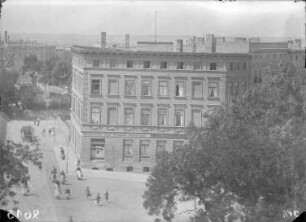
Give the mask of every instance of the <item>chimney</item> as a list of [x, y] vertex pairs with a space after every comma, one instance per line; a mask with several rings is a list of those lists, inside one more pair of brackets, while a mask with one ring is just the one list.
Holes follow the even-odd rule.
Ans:
[[4, 35], [4, 44], [7, 44], [8, 40], [8, 34], [6, 30], [4, 33], [5, 37]]
[[130, 48], [130, 36], [131, 35], [127, 34], [125, 36], [125, 48]]
[[192, 45], [192, 52], [195, 53], [196, 51], [196, 36], [193, 36]]
[[183, 52], [183, 40], [182, 39], [178, 39], [177, 41], [176, 39], [176, 51], [179, 52]]
[[106, 32], [101, 32], [101, 48], [106, 48]]
[[208, 34], [206, 35], [205, 48], [206, 52], [211, 53], [215, 53], [216, 51], [216, 40], [213, 34]]

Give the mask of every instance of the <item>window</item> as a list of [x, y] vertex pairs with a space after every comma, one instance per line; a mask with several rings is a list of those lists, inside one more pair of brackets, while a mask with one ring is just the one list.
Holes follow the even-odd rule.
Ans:
[[141, 109], [141, 125], [142, 125], [146, 126], [151, 125], [151, 110], [148, 108], [145, 108]]
[[149, 69], [150, 67], [150, 61], [144, 61], [144, 67], [145, 69]]
[[177, 62], [177, 69], [183, 69], [184, 67], [184, 63], [182, 62]]
[[132, 172], [133, 171], [133, 167], [132, 166], [128, 166], [127, 168], [126, 166], [126, 171], [128, 172]]
[[167, 69], [167, 62], [163, 61], [162, 63], [161, 61], [160, 68], [163, 69]]
[[143, 167], [143, 172], [150, 172], [150, 167]]
[[228, 86], [229, 90], [229, 96], [232, 97], [233, 97], [234, 93], [233, 92], [233, 84], [231, 81], [229, 84], [229, 88]]
[[185, 86], [184, 82], [183, 82], [179, 81], [181, 82], [176, 82], [175, 87], [175, 96], [180, 97], [184, 97], [185, 95]]
[[117, 61], [115, 60], [110, 60], [110, 68], [115, 68], [117, 64]]
[[100, 85], [101, 87], [100, 80], [98, 79], [95, 79], [91, 80], [91, 93], [94, 94], [101, 94], [101, 90]]
[[194, 62], [193, 67], [194, 70], [201, 70], [201, 63], [199, 62]]
[[159, 84], [158, 95], [161, 96], [169, 96], [168, 91], [168, 81], [166, 80], [161, 80], [160, 82], [159, 80]]
[[161, 126], [167, 126], [167, 118], [168, 120], [167, 113], [167, 109], [158, 109], [158, 125]]
[[192, 83], [192, 97], [195, 98], [202, 98], [202, 82], [200, 81], [195, 81], [193, 82]]
[[128, 96], [135, 96], [135, 80], [131, 79], [132, 80], [125, 80], [125, 95]]
[[105, 143], [105, 139], [91, 139], [91, 148], [90, 146], [91, 152], [91, 157], [92, 161], [94, 159], [104, 159], [104, 153]]
[[201, 114], [201, 110], [197, 110], [195, 109], [193, 110], [192, 111], [192, 123], [196, 126], [201, 126], [202, 115]]
[[123, 155], [124, 161], [131, 161], [133, 157], [133, 141], [131, 140], [124, 140], [123, 143]]
[[239, 82], [236, 82], [235, 85], [235, 96], [238, 96], [239, 94]]
[[152, 88], [151, 90], [151, 84], [152, 84], [151, 80], [142, 80], [142, 96], [151, 96], [152, 93], [151, 92]]
[[132, 108], [125, 108], [124, 111], [124, 124], [127, 125], [134, 125], [134, 109]]
[[216, 64], [217, 63], [210, 63], [210, 70], [216, 70], [216, 66], [217, 68]]
[[215, 82], [209, 82], [208, 85], [208, 92], [209, 98], [219, 98], [219, 83]]
[[184, 142], [182, 141], [174, 141], [173, 144], [173, 152], [177, 152], [178, 150], [182, 148]]
[[108, 90], [109, 95], [118, 95], [118, 79], [110, 79], [109, 82], [109, 92]]
[[245, 92], [247, 89], [247, 84], [245, 80], [243, 83], [243, 91]]
[[98, 107], [92, 107], [91, 110], [91, 123], [94, 124], [100, 124], [101, 122], [101, 117], [100, 119], [101, 113], [101, 109]]
[[108, 125], [117, 125], [117, 108], [113, 107], [109, 107], [108, 110]]
[[100, 61], [98, 60], [93, 60], [93, 67], [99, 67], [100, 63]]
[[184, 126], [184, 111], [182, 110], [175, 110], [175, 126]]
[[159, 156], [164, 152], [166, 152], [166, 141], [157, 141], [156, 146], [156, 157], [157, 159], [161, 157]]
[[147, 140], [141, 140], [140, 143], [140, 157], [143, 158], [148, 158], [150, 156], [149, 149], [149, 141]]
[[246, 70], [247, 66], [247, 65], [244, 61], [243, 66], [243, 70]]
[[127, 65], [126, 63], [127, 67], [128, 68], [133, 68], [133, 61], [127, 61]]

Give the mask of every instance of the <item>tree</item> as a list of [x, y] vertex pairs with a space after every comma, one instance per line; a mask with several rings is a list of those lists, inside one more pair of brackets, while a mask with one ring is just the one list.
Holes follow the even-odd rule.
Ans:
[[290, 64], [282, 64], [278, 70], [271, 70], [270, 74], [263, 81], [262, 85], [250, 90], [236, 100], [223, 105], [211, 115], [207, 117], [206, 125], [201, 128], [190, 126], [188, 130], [189, 141], [187, 145], [173, 154], [169, 154], [157, 161], [157, 164], [147, 182], [147, 189], [144, 194], [144, 206], [150, 214], [162, 214], [165, 220], [170, 221], [174, 218], [176, 206], [181, 201], [195, 200], [197, 205], [192, 216], [195, 221], [230, 221], [238, 217], [243, 218], [248, 221], [286, 221], [282, 216], [282, 210], [291, 209], [297, 209], [301, 211], [306, 208], [305, 165], [306, 152], [305, 147], [306, 133], [306, 76], [304, 70], [298, 70]]
[[[41, 163], [42, 153], [38, 147], [32, 148], [27, 145], [25, 146], [19, 143], [16, 143], [9, 140], [4, 143], [0, 143], [0, 154], [1, 152], [0, 159], [0, 202], [2, 206], [6, 206], [9, 202], [16, 194], [13, 189], [13, 186], [20, 185], [25, 177], [29, 176], [29, 172], [28, 167], [30, 163], [37, 167], [41, 169], [42, 167]], [[18, 202], [14, 200], [14, 203], [17, 204]]]
[[72, 68], [71, 64], [61, 60], [59, 60], [56, 58], [52, 58], [51, 60], [47, 61], [42, 73], [43, 74], [41, 78], [40, 79], [41, 82], [51, 85], [70, 85], [71, 81], [71, 78]]
[[11, 112], [10, 108], [10, 104], [17, 103], [18, 100], [15, 91], [15, 85], [17, 81], [18, 75], [16, 72], [7, 71], [3, 69], [0, 74], [0, 89], [1, 103], [1, 107], [4, 112], [8, 114]]
[[22, 69], [23, 72], [39, 72], [41, 69], [43, 65], [43, 63], [42, 62], [38, 60], [36, 55], [29, 55], [24, 58], [24, 63]]

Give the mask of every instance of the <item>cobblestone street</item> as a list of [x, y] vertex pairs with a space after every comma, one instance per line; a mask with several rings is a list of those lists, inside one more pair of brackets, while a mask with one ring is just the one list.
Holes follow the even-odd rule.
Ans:
[[[84, 180], [77, 180], [76, 175], [74, 171], [76, 159], [70, 156], [68, 160], [69, 167], [69, 171], [67, 175], [68, 184], [62, 187], [62, 193], [60, 201], [55, 199], [53, 187], [50, 180], [52, 168], [54, 164], [58, 170], [66, 170], [66, 160], [61, 160], [59, 156], [59, 147], [63, 147], [66, 151], [67, 141], [67, 135], [63, 127], [58, 128], [59, 124], [53, 120], [41, 121], [40, 127], [35, 127], [35, 134], [38, 136], [40, 145], [43, 152], [43, 167], [42, 171], [30, 165], [31, 178], [30, 185], [31, 195], [27, 196], [18, 196], [17, 198], [20, 202], [18, 207], [22, 213], [29, 211], [39, 210], [38, 219], [26, 220], [29, 221], [67, 221], [71, 215], [74, 221], [111, 221], [115, 222], [128, 221], [137, 221], [146, 222], [153, 221], [155, 217], [148, 216], [142, 205], [142, 197], [145, 187], [145, 182], [148, 176], [147, 174], [137, 174], [121, 172], [112, 172], [97, 170], [83, 170], [84, 174]], [[33, 123], [28, 121], [13, 121], [8, 124], [7, 138], [11, 139], [17, 142], [21, 142], [20, 133], [20, 128], [25, 125], [33, 125]], [[42, 136], [42, 129], [55, 126], [56, 130], [56, 138], [48, 135]], [[64, 189], [70, 188], [72, 196], [70, 200], [64, 199]], [[96, 193], [100, 193], [102, 199], [100, 207], [94, 204]], [[88, 185], [93, 194], [89, 200], [85, 196], [85, 190]], [[108, 202], [105, 201], [104, 194], [107, 189], [110, 193], [110, 198]], [[19, 219], [23, 219], [22, 214]], [[176, 221], [180, 221], [178, 216]]]

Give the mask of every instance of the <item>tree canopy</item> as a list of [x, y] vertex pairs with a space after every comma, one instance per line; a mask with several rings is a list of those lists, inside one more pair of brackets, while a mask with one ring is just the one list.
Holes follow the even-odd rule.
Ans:
[[72, 68], [71, 64], [56, 58], [53, 58], [46, 62], [46, 63], [44, 68], [42, 72], [42, 75], [40, 79], [41, 82], [51, 85], [58, 85], [56, 86], [63, 85], [70, 85]]
[[[41, 163], [42, 154], [40, 149], [38, 147], [32, 147], [18, 143], [9, 140], [4, 143], [0, 143], [0, 154], [1, 152], [0, 159], [0, 201], [1, 205], [6, 206], [16, 194], [14, 191], [13, 186], [20, 185], [25, 177], [29, 176], [29, 172], [28, 167], [30, 163], [36, 166], [41, 169], [42, 166]], [[17, 203], [16, 201], [13, 202]]]
[[150, 214], [161, 215], [166, 221], [170, 221], [174, 218], [177, 206], [180, 201], [196, 201], [196, 206], [191, 217], [196, 221], [231, 221], [236, 218], [246, 221], [286, 221], [281, 212], [287, 209], [298, 209], [301, 213], [306, 207], [305, 166], [306, 152], [305, 148], [306, 142], [306, 105], [305, 101], [306, 77], [304, 70], [299, 70], [290, 64], [283, 64], [276, 70], [272, 70], [260, 86], [255, 87], [234, 100], [223, 105], [212, 114], [207, 116], [206, 125], [200, 129], [190, 125], [188, 129], [188, 143], [181, 149], [174, 153], [166, 153], [158, 159], [157, 164], [147, 182], [147, 188], [144, 194], [144, 206]]

